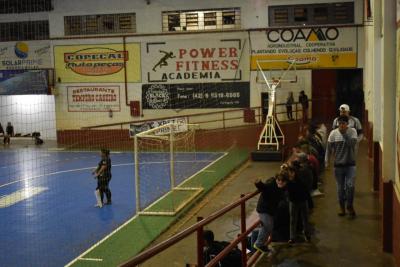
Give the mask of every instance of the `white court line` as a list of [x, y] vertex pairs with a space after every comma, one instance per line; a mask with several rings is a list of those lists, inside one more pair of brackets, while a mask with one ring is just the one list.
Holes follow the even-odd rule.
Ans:
[[8, 195], [4, 195], [0, 197], [0, 208], [5, 208], [11, 206], [27, 199], [41, 193], [42, 192], [49, 189], [46, 187], [28, 187], [19, 190]]
[[103, 259], [97, 258], [79, 258], [79, 260], [90, 261], [95, 261], [99, 262], [103, 261]]
[[[132, 221], [137, 217], [138, 217], [138, 214], [136, 214], [136, 215], [123, 224], [112, 232], [99, 241], [76, 258], [70, 262], [66, 265], [63, 267], [68, 267], [70, 266], [79, 260], [85, 255], [92, 251], [94, 249], [110, 237], [128, 224]], [[197, 172], [193, 175], [188, 178], [179, 185], [177, 186], [179, 186], [188, 180], [193, 178], [194, 176], [203, 171], [210, 166], [215, 163], [219, 160], [224, 157], [228, 154], [226, 151], [225, 153], [215, 160], [213, 161], [202, 169]]]
[[[15, 181], [0, 185], [0, 188], [3, 187], [13, 184], [25, 181], [31, 180], [42, 177], [47, 176], [56, 175], [56, 174], [72, 172], [80, 171], [84, 170], [93, 169], [97, 167], [98, 166], [93, 166], [95, 167], [88, 167], [76, 169], [72, 169], [68, 170], [55, 172], [31, 177], [17, 180]], [[134, 165], [134, 163], [125, 163], [123, 164], [117, 164], [111, 165], [114, 167], [129, 165]]]

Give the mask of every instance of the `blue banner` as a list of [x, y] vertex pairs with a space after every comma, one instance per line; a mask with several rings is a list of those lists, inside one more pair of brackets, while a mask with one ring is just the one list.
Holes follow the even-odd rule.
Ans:
[[48, 94], [48, 74], [46, 70], [0, 70], [0, 95], [20, 95], [43, 94]]

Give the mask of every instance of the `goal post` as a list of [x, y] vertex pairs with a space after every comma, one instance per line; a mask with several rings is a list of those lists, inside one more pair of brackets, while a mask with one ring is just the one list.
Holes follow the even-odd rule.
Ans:
[[199, 187], [185, 187], [181, 184], [188, 178], [183, 173], [196, 161], [195, 140], [195, 131], [197, 125], [182, 123], [169, 123], [143, 132], [137, 133], [134, 137], [134, 155], [135, 177], [136, 208], [137, 214], [158, 215], [162, 215], [173, 216], [202, 192], [203, 188]]

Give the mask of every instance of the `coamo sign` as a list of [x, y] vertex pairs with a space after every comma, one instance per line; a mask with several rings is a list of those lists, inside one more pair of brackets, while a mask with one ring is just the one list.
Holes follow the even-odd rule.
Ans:
[[286, 43], [290, 42], [307, 41], [333, 41], [339, 38], [339, 30], [333, 26], [328, 28], [316, 28], [306, 29], [302, 28], [298, 29], [278, 29], [268, 30], [266, 33], [268, 41], [272, 43], [280, 42], [284, 42]]
[[65, 53], [64, 56], [65, 68], [71, 70], [76, 73], [81, 75], [94, 76], [100, 76], [113, 74], [118, 72], [124, 68], [125, 63], [128, 59], [128, 51], [119, 51], [112, 49], [99, 47], [101, 48], [90, 48], [84, 49], [71, 53]]

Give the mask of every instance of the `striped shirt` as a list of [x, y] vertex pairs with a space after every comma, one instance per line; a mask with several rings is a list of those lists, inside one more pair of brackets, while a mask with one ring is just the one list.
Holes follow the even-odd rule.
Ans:
[[[362, 129], [362, 125], [359, 120], [359, 119], [353, 116], [348, 116], [348, 127], [350, 128], [354, 128], [357, 132], [358, 137], [358, 141], [361, 141], [362, 137], [363, 139]], [[338, 117], [336, 118], [335, 118], [332, 125], [332, 129], [334, 129], [338, 128], [339, 125], [338, 120], [339, 117]]]
[[326, 165], [328, 164], [330, 155], [334, 152], [334, 166], [336, 167], [355, 166], [356, 163], [355, 158], [355, 150], [357, 142], [357, 131], [353, 128], [348, 127], [345, 134], [342, 134], [338, 129], [332, 130], [328, 138], [328, 141], [325, 156], [325, 161]]

